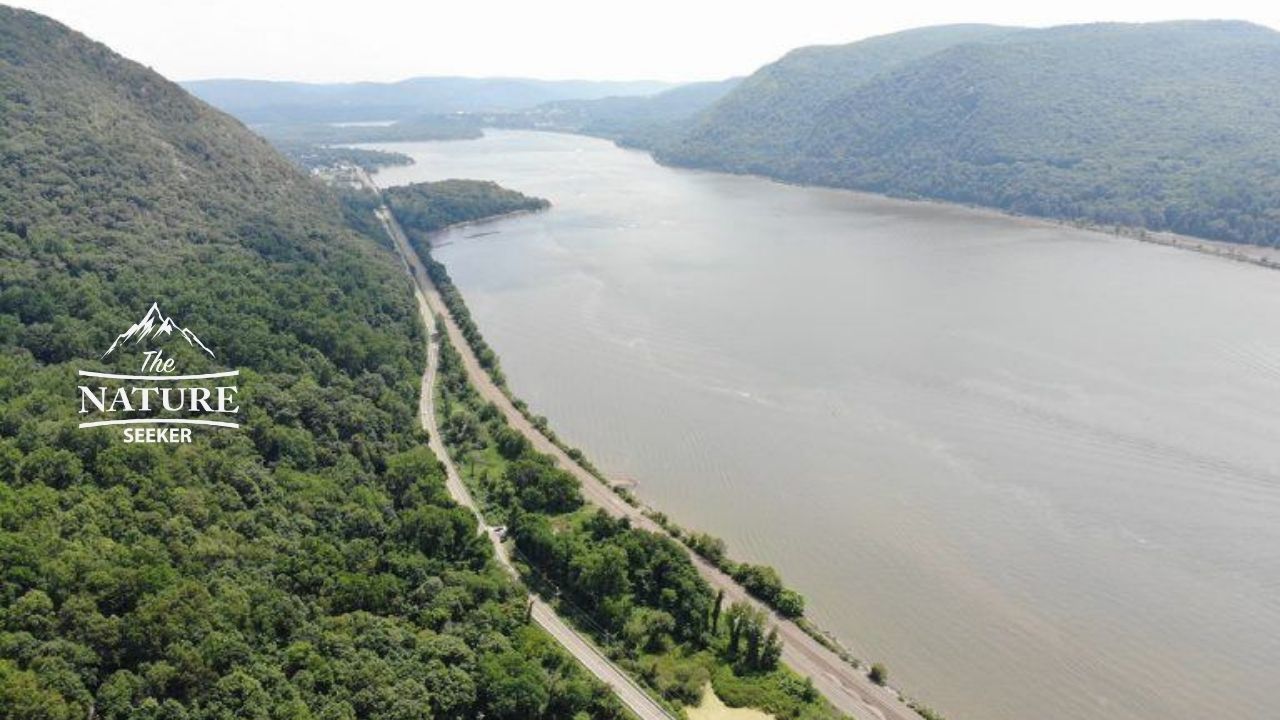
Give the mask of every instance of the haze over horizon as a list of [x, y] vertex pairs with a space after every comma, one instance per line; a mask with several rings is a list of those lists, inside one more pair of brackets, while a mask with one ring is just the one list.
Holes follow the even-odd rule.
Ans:
[[[517, 77], [546, 79], [698, 81], [745, 75], [800, 45], [845, 43], [920, 26], [956, 23], [987, 23], [1038, 27], [1089, 22], [1144, 22], [1181, 19], [1241, 19], [1280, 30], [1280, 6], [1247, 0], [1176, 0], [1153, 7], [1151, 3], [1086, 0], [1058, 7], [1031, 6], [1006, 0], [979, 0], [959, 8], [945, 3], [913, 0], [851, 13], [846, 4], [829, 0], [795, 0], [782, 12], [775, 6], [745, 6], [717, 0], [696, 4], [656, 0], [630, 13], [580, 0], [551, 0], [534, 7], [527, 4], [427, 6], [395, 0], [372, 0], [356, 5], [334, 2], [258, 4], [243, 0], [230, 0], [211, 6], [150, 1], [20, 0], [12, 4], [47, 14], [175, 80], [234, 78], [314, 82], [393, 81], [420, 76]], [[359, 52], [376, 46], [376, 55]]]

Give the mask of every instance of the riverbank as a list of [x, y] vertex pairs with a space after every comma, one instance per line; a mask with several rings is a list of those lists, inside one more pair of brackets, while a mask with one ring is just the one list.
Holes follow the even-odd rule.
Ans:
[[[502, 566], [530, 584], [553, 592], [530, 596], [530, 616], [598, 678], [613, 688], [617, 695], [638, 717], [650, 720], [670, 720], [672, 713], [642, 690], [632, 676], [646, 677], [654, 665], [631, 666], [629, 674], [616, 667], [609, 657], [560, 618], [565, 617], [590, 621], [552, 585], [548, 586], [545, 579], [513, 545], [510, 550], [525, 562], [514, 563], [507, 550], [507, 530], [487, 525], [484, 510], [462, 478], [452, 458], [466, 456], [469, 448], [448, 444], [437, 418], [441, 406], [455, 410], [462, 404], [470, 405], [480, 418], [487, 414], [474, 384], [476, 377], [499, 378], [496, 363], [474, 376], [452, 343], [459, 338], [457, 325], [452, 316], [455, 307], [444, 299], [441, 289], [457, 299], [463, 313], [467, 312], [455, 287], [448, 283], [442, 289], [433, 282], [433, 268], [444, 269], [418, 250], [385, 203], [374, 210], [414, 284], [419, 310], [428, 331], [428, 365], [422, 380], [420, 396], [420, 419], [445, 467], [450, 495], [477, 515]], [[842, 715], [814, 691], [812, 684], [804, 684], [787, 668], [772, 666], [726, 664], [726, 657], [714, 655], [700, 642], [689, 648], [677, 648], [682, 655], [689, 650], [696, 650], [692, 659], [662, 653], [641, 658], [644, 663], [686, 663], [674, 675], [699, 672], [731, 684], [725, 689], [742, 704], [760, 704], [786, 716], [812, 720], [829, 720]], [[730, 659], [738, 650], [737, 629], [730, 629], [731, 622], [726, 620], [724, 635], [735, 638], [728, 646]], [[657, 560], [667, 570], [653, 579], [670, 578], [677, 569], [669, 561]], [[377, 194], [377, 187], [365, 171], [358, 171], [359, 180]], [[503, 508], [488, 507], [498, 511], [499, 522], [512, 522]], [[498, 415], [486, 419], [506, 429], [504, 416]], [[724, 594], [715, 600], [715, 617], [718, 621]], [[521, 456], [526, 460], [539, 460], [531, 448]], [[442, 337], [438, 332], [441, 322], [452, 327]], [[737, 602], [725, 611], [728, 616], [740, 611]], [[769, 635], [769, 643], [777, 648], [776, 631]], [[721, 634], [711, 621], [711, 638]], [[475, 355], [464, 338], [463, 351]], [[756, 648], [756, 640], [746, 640], [746, 647]], [[738, 677], [739, 670], [748, 670], [748, 677]], [[459, 389], [471, 398], [455, 396]], [[661, 689], [651, 682], [650, 687], [657, 693]], [[437, 376], [444, 376], [444, 383], [436, 383]], [[699, 612], [696, 617], [707, 619], [706, 613]]]
[[[447, 263], [515, 388], [572, 443], [587, 448], [603, 469], [640, 479], [641, 496], [685, 527], [712, 530], [746, 558], [774, 564], [811, 597], [807, 614], [845, 639], [857, 657], [888, 661], [892, 683], [927, 690], [927, 698], [958, 718], [1081, 717], [1105, 695], [1115, 718], [1184, 717], [1179, 708], [1203, 708], [1205, 679], [1233, 690], [1228, 707], [1249, 708], [1261, 698], [1249, 668], [1266, 655], [1264, 642], [1236, 643], [1242, 663], [1219, 656], [1207, 669], [1164, 641], [1184, 620], [1239, 627], [1247, 617], [1271, 628], [1245, 583], [1229, 583], [1241, 602], [1220, 602], [1180, 579], [1196, 570], [1172, 555], [1227, 565], [1243, 579], [1266, 581], [1268, 569], [1240, 567], [1211, 549], [1244, 537], [1224, 512], [1256, 522], [1268, 501], [1245, 508], [1231, 487], [1268, 474], [1266, 447], [1248, 441], [1271, 413], [1267, 348], [1279, 336], [1265, 319], [1272, 276], [1235, 263], [1207, 262], [1094, 233], [984, 216], [971, 210], [857, 198], [728, 175], [670, 170], [601, 141], [545, 134], [493, 132], [487, 141], [414, 146], [417, 171], [391, 168], [380, 182], [485, 175], [558, 202], [554, 214], [499, 223], [502, 241], [462, 242], [462, 231], [435, 258]], [[1166, 499], [1157, 505], [1099, 484], [1110, 477]], [[1198, 602], [1165, 609], [1158, 600], [1162, 588], [1178, 588]], [[1163, 681], [1130, 670], [1139, 656], [1166, 669]], [[1198, 458], [1212, 460], [1226, 483], [1205, 483]], [[1200, 402], [1214, 387], [1237, 388], [1230, 403]], [[1225, 652], [1224, 642], [1198, 637], [1205, 650]], [[1008, 678], [996, 694], [986, 685], [990, 677]], [[1129, 629], [1123, 642], [1111, 639], [1119, 622]], [[1156, 462], [1158, 477], [1135, 470]]]
[[[935, 720], [942, 716], [926, 705], [886, 684], [883, 665], [872, 665], [859, 659], [832, 633], [803, 616], [804, 599], [800, 594], [782, 585], [780, 578], [774, 568], [735, 561], [729, 555], [724, 541], [706, 534], [689, 530], [671, 521], [666, 513], [640, 501], [627, 481], [612, 481], [590, 461], [582, 451], [564, 442], [549, 425], [547, 418], [537, 415], [510, 389], [496, 354], [484, 339], [461, 295], [442, 264], [432, 258], [428, 248], [411, 243], [426, 271], [426, 275], [454, 321], [461, 329], [466, 348], [478, 359], [482, 370], [510, 404], [541, 437], [554, 446], [582, 470], [609, 489], [643, 517], [680, 543], [699, 561], [708, 565], [743, 588], [747, 594], [764, 604], [771, 614], [788, 619], [812, 640], [924, 718]], [[421, 239], [428, 244], [434, 234], [424, 234]]]
[[607, 140], [623, 150], [643, 153], [660, 165], [686, 171], [736, 175], [755, 178], [788, 186], [843, 192], [864, 198], [960, 209], [1040, 226], [1067, 227], [1195, 252], [1214, 257], [1251, 264], [1272, 269], [1280, 269], [1280, 248], [1214, 240], [1139, 227], [1104, 225], [1079, 220], [1019, 214], [988, 206], [953, 202], [929, 198], [913, 198], [877, 193], [842, 187], [795, 182], [767, 175], [673, 163], [658, 157], [652, 149], [635, 145], [624, 144], [612, 137], [567, 131], [555, 131]]
[[[450, 493], [485, 523], [483, 511], [450, 458], [466, 455], [466, 447], [447, 447], [436, 417], [440, 405], [455, 409], [461, 404], [470, 404], [479, 415], [484, 415], [470, 373], [457, 374], [463, 357], [454, 349], [449, 334], [438, 337], [438, 322], [448, 322], [451, 309], [431, 282], [431, 274], [385, 204], [376, 211], [414, 284], [419, 307], [428, 328], [428, 367], [424, 374], [421, 392], [421, 420], [446, 468]], [[775, 667], [762, 675], [757, 668], [746, 678], [736, 677], [737, 665], [729, 666], [702, 647], [684, 670], [703, 673], [732, 684], [726, 689], [745, 703], [761, 703], [789, 717], [800, 717], [809, 720], [831, 720], [838, 712], [785, 668]], [[559, 619], [561, 615], [581, 619], [579, 609], [560, 598], [556, 609], [540, 598], [531, 595], [531, 617], [580, 660], [597, 677], [613, 687], [622, 701], [642, 718], [670, 718], [670, 714], [650, 698], [603, 654]], [[506, 551], [505, 532], [490, 528], [487, 534], [502, 565], [512, 573], [521, 568], [520, 576], [534, 587], [546, 586], [541, 573], [524, 564], [514, 564]], [[642, 658], [644, 662], [669, 664], [679, 661], [673, 656], [662, 653]], [[448, 388], [461, 388], [473, 398], [456, 397]], [[560, 592], [553, 584], [545, 595], [550, 599], [559, 598]], [[737, 630], [726, 628], [724, 634], [736, 638]], [[716, 602], [716, 618], [720, 613], [722, 596]], [[376, 190], [367, 174], [361, 180]], [[736, 604], [725, 611], [731, 615], [739, 610]], [[633, 673], [642, 674], [647, 670], [632, 666]], [[444, 384], [435, 382], [438, 375], [446, 376]], [[663, 562], [667, 567], [666, 576], [676, 569]], [[776, 635], [769, 635], [769, 641], [776, 644]], [[747, 647], [754, 647], [755, 640], [747, 640]], [[488, 420], [503, 421], [501, 414]], [[736, 648], [739, 642], [735, 639], [729, 647]], [[712, 637], [718, 635], [713, 622]], [[436, 404], [437, 391], [442, 404]]]
[[[697, 554], [690, 552], [694, 567], [713, 588], [723, 592], [726, 603], [740, 602], [759, 609], [778, 629], [782, 645], [782, 659], [787, 665], [812, 681], [816, 689], [837, 708], [858, 718], [879, 718], [883, 720], [918, 720], [918, 715], [895, 690], [873, 683], [865, 674], [848, 663], [824, 643], [818, 641], [796, 623], [781, 616], [754, 598], [732, 578]], [[629, 503], [583, 459], [575, 458], [534, 423], [507, 390], [499, 385], [476, 355], [437, 287], [429, 282], [424, 291], [433, 307], [438, 309], [451, 342], [458, 350], [471, 383], [484, 399], [496, 407], [510, 426], [529, 439], [534, 449], [553, 458], [558, 466], [570, 472], [578, 481], [587, 500], [613, 517], [624, 518], [634, 527], [669, 538], [669, 532], [650, 517], [648, 509]]]
[[1019, 214], [988, 206], [959, 203], [927, 198], [908, 198], [834, 186], [816, 185], [788, 181], [754, 173], [737, 173], [729, 171], [664, 163], [647, 150], [620, 145], [620, 149], [644, 152], [658, 164], [686, 171], [738, 175], [794, 187], [845, 193], [865, 199], [918, 206], [922, 205], [951, 210], [963, 210], [981, 216], [994, 217], [1019, 223], [1029, 227], [1064, 227], [1188, 251], [1223, 259], [1251, 264], [1271, 269], [1280, 269], [1280, 248], [1212, 240], [1138, 227], [1101, 225], [1084, 221]]
[[[441, 347], [436, 308], [425, 289], [431, 287], [425, 269], [387, 207], [383, 205], [375, 211], [413, 283], [416, 304], [427, 334], [427, 364], [421, 380], [419, 399], [419, 422], [427, 433], [429, 446], [445, 469], [447, 491], [454, 500], [471, 511], [479, 522], [499, 564], [515, 578], [518, 574], [500, 535], [487, 524], [483, 513], [462, 479], [445, 444], [437, 421], [436, 388], [440, 365]], [[553, 638], [589, 672], [612, 689], [616, 697], [640, 720], [672, 720], [671, 714], [637, 685], [633, 679], [616, 666], [588, 640], [572, 629], [542, 598], [529, 594], [529, 617]], [[376, 189], [367, 173], [360, 170], [361, 181]]]
[[[713, 587], [724, 592], [726, 601], [749, 603], [761, 609], [778, 628], [783, 640], [783, 660], [791, 667], [812, 680], [817, 688], [838, 708], [860, 718], [881, 718], [885, 720], [918, 720], [918, 716], [895, 689], [875, 684], [857, 667], [831, 649], [829, 642], [820, 642], [796, 622], [785, 619], [752, 597], [728, 575], [700, 556], [691, 552], [690, 556], [699, 572]], [[504, 388], [498, 385], [481, 364], [451, 315], [445, 315], [445, 324], [452, 340], [462, 356], [470, 378], [483, 398], [498, 407], [510, 425], [532, 441], [537, 450], [554, 458], [557, 465], [570, 471], [582, 485], [583, 493], [590, 502], [613, 516], [625, 518], [635, 527], [669, 537], [668, 531], [652, 517], [654, 511], [616, 491], [595, 468], [572, 456], [537, 425]], [[432, 291], [443, 307], [438, 289]]]
[[478, 219], [462, 221], [442, 226], [426, 233], [425, 237], [432, 247], [441, 247], [449, 243], [435, 243], [435, 239], [451, 231], [469, 227], [480, 226], [511, 218], [536, 214], [546, 211], [549, 208], [539, 208], [535, 209], [522, 209], [498, 214]]
[[1132, 238], [1144, 242], [1196, 252], [1211, 256], [1273, 269], [1280, 269], [1280, 248], [1236, 244], [1178, 235], [1170, 233], [1154, 232], [1141, 229], [1124, 228], [1115, 230], [1116, 235]]
[[[755, 178], [788, 186], [841, 192], [864, 198], [971, 211], [975, 213], [1025, 223], [1031, 226], [1068, 227], [1202, 254], [1212, 257], [1251, 264], [1271, 269], [1280, 269], [1280, 248], [1220, 241], [1131, 226], [1110, 226], [1076, 220], [1019, 214], [988, 206], [960, 203], [927, 198], [909, 198], [835, 186], [817, 185], [789, 181], [762, 174], [738, 172], [672, 163], [659, 158], [652, 149], [623, 143], [614, 137], [553, 128], [539, 128], [533, 131], [594, 138], [609, 141], [622, 150], [644, 154], [657, 164], [685, 171], [736, 175]], [[517, 211], [488, 219], [461, 223], [440, 228], [438, 234], [453, 228], [493, 221], [522, 214], [527, 211]], [[500, 127], [487, 129], [508, 130]], [[356, 149], [362, 145], [351, 145]]]

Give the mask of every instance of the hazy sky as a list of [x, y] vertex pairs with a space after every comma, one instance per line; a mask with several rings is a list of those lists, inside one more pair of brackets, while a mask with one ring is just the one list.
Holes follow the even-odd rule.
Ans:
[[746, 74], [795, 47], [814, 43], [839, 43], [922, 25], [967, 21], [1038, 26], [1105, 20], [1144, 21], [1186, 18], [1239, 18], [1280, 29], [1280, 3], [1239, 0], [1077, 0], [1042, 3], [1035, 0], [969, 0], [962, 2], [903, 0], [780, 0], [776, 2], [667, 0], [622, 3], [605, 0], [441, 1], [358, 0], [354, 2], [242, 0], [2, 0], [47, 14], [176, 80], [233, 77], [316, 81], [393, 80], [419, 75], [515, 76], [551, 78], [696, 80]]

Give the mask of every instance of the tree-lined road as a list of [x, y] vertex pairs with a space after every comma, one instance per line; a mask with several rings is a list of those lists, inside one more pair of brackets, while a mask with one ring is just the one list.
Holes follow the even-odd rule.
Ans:
[[[421, 382], [419, 413], [422, 426], [429, 434], [429, 447], [442, 463], [446, 472], [446, 486], [454, 500], [472, 511], [492, 544], [499, 563], [514, 576], [518, 576], [502, 541], [487, 525], [478, 505], [462, 480], [442, 440], [437, 426], [434, 404], [434, 387], [439, 364], [440, 349], [432, 303], [428, 301], [424, 288], [432, 288], [423, 266], [387, 207], [383, 205], [376, 212], [385, 229], [392, 238], [406, 270], [413, 279], [418, 309], [428, 333], [428, 363]], [[544, 601], [530, 593], [531, 618], [558, 642], [590, 672], [611, 688], [622, 703], [642, 720], [673, 720], [673, 716], [668, 713], [586, 638], [574, 630]], [[435, 306], [444, 310], [437, 296]]]
[[[920, 716], [908, 706], [890, 689], [876, 685], [868, 677], [809, 635], [794, 622], [782, 617], [751, 596], [736, 581], [695, 553], [689, 552], [690, 557], [701, 575], [715, 588], [724, 591], [726, 600], [747, 602], [763, 610], [777, 627], [783, 643], [783, 660], [796, 672], [811, 679], [815, 686], [835, 707], [861, 720], [920, 720]], [[668, 536], [667, 531], [621, 498], [607, 485], [576, 462], [538, 430], [516, 407], [480, 364], [419, 259], [385, 205], [379, 215], [388, 228], [415, 284], [421, 307], [425, 306], [424, 317], [439, 316], [451, 341], [461, 356], [468, 378], [479, 394], [498, 408], [512, 427], [522, 433], [538, 451], [553, 456], [558, 464], [579, 479], [585, 499], [614, 516], [628, 518], [633, 526]], [[371, 188], [377, 188], [362, 170], [362, 175]], [[432, 432], [433, 442], [438, 442], [437, 433]]]

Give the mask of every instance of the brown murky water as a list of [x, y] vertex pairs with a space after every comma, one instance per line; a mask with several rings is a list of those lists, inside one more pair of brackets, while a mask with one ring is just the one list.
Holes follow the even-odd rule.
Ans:
[[586, 137], [493, 131], [478, 141], [395, 145], [418, 164], [379, 173], [384, 184], [451, 177], [485, 178], [553, 200], [551, 212], [453, 232], [440, 251], [518, 393], [611, 474], [635, 478], [644, 499], [688, 526], [724, 536], [737, 557], [775, 564], [810, 600], [810, 614], [865, 657], [887, 663], [893, 680], [958, 720], [1272, 718], [1280, 705], [1280, 289], [1280, 273], [1130, 241], [969, 211], [657, 166], [647, 156]]

